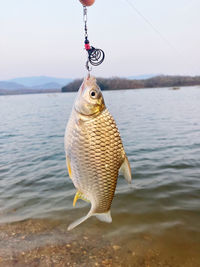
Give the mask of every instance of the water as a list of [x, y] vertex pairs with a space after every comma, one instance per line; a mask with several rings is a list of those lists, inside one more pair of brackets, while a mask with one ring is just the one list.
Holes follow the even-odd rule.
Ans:
[[[35, 241], [30, 244], [29, 250], [44, 246], [50, 243], [55, 245], [64, 242], [64, 237], [73, 240], [79, 236], [88, 235], [91, 241], [96, 242], [96, 237], [100, 238], [100, 243], [107, 242], [119, 244], [114, 249], [123, 260], [124, 266], [137, 266], [145, 266], [149, 264], [157, 266], [200, 266], [200, 170], [200, 89], [196, 87], [185, 87], [180, 90], [174, 91], [167, 88], [157, 89], [147, 89], [104, 92], [104, 97], [108, 108], [115, 118], [123, 140], [124, 146], [131, 164], [133, 179], [133, 185], [128, 185], [123, 178], [119, 178], [116, 194], [112, 206], [113, 224], [104, 224], [92, 218], [78, 228], [73, 232], [67, 233], [66, 229], [70, 222], [86, 214], [89, 209], [89, 205], [79, 199], [76, 208], [71, 207], [75, 191], [66, 170], [63, 140], [65, 128], [75, 97], [75, 93], [61, 94], [9, 96], [0, 96], [0, 221], [2, 228], [0, 228], [0, 257], [3, 247], [5, 255], [10, 255], [10, 251], [5, 251], [5, 243], [7, 239], [2, 236], [12, 227], [17, 227], [21, 232], [25, 231], [24, 223], [30, 224], [32, 234], [30, 240]], [[27, 243], [20, 242], [20, 246], [11, 247], [16, 253], [26, 250]], [[39, 223], [39, 234], [35, 229]]]

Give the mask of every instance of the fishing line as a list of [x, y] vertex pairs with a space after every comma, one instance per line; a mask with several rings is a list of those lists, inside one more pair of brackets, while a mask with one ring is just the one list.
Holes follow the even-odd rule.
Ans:
[[166, 43], [174, 50], [178, 53], [180, 52], [164, 35], [152, 24], [150, 20], [145, 17], [136, 7], [132, 2], [133, 1], [127, 0], [125, 0], [138, 15], [150, 26], [157, 35], [159, 35], [160, 38]]
[[185, 57], [185, 53], [181, 51], [182, 50], [176, 48], [164, 35], [156, 28], [150, 20], [146, 18], [138, 8], [134, 5], [132, 0], [125, 0], [130, 7], [134, 10], [136, 14], [142, 18], [151, 28], [167, 45], [177, 53], [183, 62], [187, 67], [189, 61], [193, 69], [194, 71], [195, 69], [195, 73], [199, 73], [199, 69], [198, 71], [196, 68], [194, 68], [193, 64], [190, 59], [191, 58], [187, 58], [187, 62], [185, 58], [185, 60], [183, 60]]

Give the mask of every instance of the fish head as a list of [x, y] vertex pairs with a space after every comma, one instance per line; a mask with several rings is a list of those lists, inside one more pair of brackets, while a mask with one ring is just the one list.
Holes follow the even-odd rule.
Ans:
[[101, 91], [99, 87], [96, 82], [96, 78], [91, 76], [88, 76], [83, 82], [78, 92], [78, 95], [75, 102], [75, 110], [79, 113], [86, 116], [91, 116], [96, 115], [99, 113], [104, 110], [105, 106], [104, 99]]

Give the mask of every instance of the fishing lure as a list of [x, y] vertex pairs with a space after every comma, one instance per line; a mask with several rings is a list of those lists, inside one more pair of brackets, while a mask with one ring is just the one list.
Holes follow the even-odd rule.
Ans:
[[91, 71], [91, 69], [89, 65], [89, 63], [93, 66], [99, 66], [103, 62], [105, 58], [105, 54], [103, 50], [102, 49], [94, 48], [94, 47], [90, 45], [90, 43], [88, 39], [88, 35], [87, 18], [87, 7], [85, 6], [83, 6], [83, 16], [84, 22], [85, 40], [84, 42], [85, 46], [85, 50], [86, 50], [88, 54], [88, 58], [86, 63], [86, 67], [88, 71]]

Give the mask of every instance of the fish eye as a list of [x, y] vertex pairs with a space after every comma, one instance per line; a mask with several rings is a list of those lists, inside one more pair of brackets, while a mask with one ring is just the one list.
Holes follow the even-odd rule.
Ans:
[[97, 96], [97, 92], [93, 90], [90, 92], [90, 96], [93, 98], [95, 98]]

